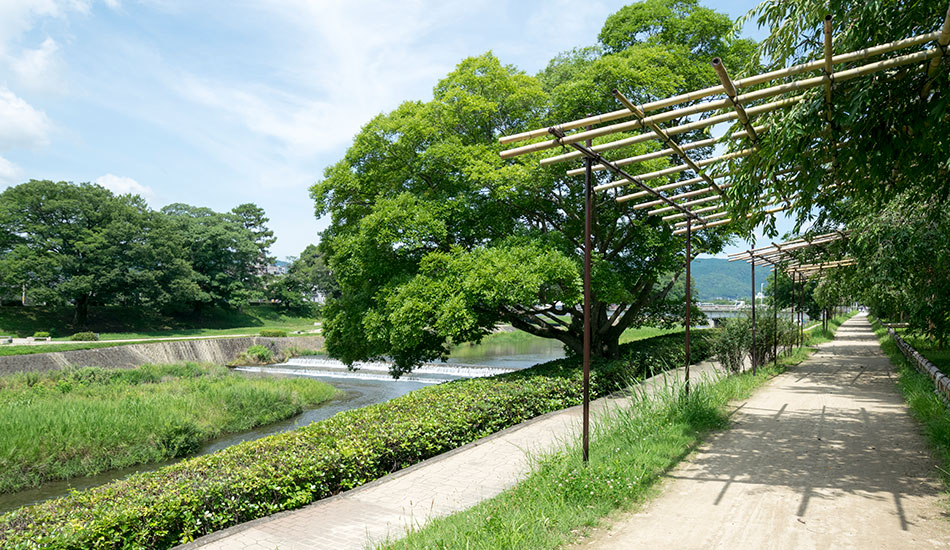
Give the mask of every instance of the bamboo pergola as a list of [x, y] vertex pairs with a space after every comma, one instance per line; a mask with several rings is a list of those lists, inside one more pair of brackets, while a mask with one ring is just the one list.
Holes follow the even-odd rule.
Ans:
[[[686, 234], [686, 391], [689, 392], [689, 325], [691, 240], [693, 231], [710, 229], [764, 214], [771, 215], [794, 207], [796, 196], [784, 197], [773, 188], [751, 198], [752, 207], [742, 214], [731, 210], [727, 191], [731, 186], [729, 164], [756, 157], [758, 139], [769, 132], [769, 116], [800, 104], [810, 89], [823, 88], [824, 95], [823, 117], [827, 131], [820, 136], [831, 159], [817, 164], [833, 168], [839, 141], [832, 123], [834, 86], [852, 80], [914, 64], [923, 64], [928, 83], [921, 91], [921, 98], [926, 98], [950, 42], [950, 8], [940, 30], [858, 50], [834, 54], [832, 16], [825, 17], [823, 31], [823, 57], [812, 61], [735, 80], [730, 75], [722, 58], [710, 60], [720, 84], [638, 105], [627, 98], [620, 89], [611, 91], [621, 109], [499, 138], [499, 143], [512, 147], [500, 153], [503, 159], [555, 150], [555, 154], [538, 159], [543, 167], [582, 160], [582, 167], [567, 166], [567, 176], [585, 175], [584, 429], [583, 442], [584, 461], [588, 458], [588, 413], [590, 346], [590, 233], [594, 193], [612, 190], [612, 198], [662, 218], [674, 235]], [[680, 159], [667, 168], [638, 175], [628, 170], [654, 158]], [[699, 160], [690, 156], [690, 150], [727, 144], [733, 151]], [[660, 150], [628, 156], [621, 154], [625, 147], [659, 141]], [[772, 263], [773, 257], [761, 251], [749, 251], [753, 272], [756, 262]], [[710, 128], [727, 126], [722, 137], [708, 137]], [[610, 179], [594, 185], [594, 173], [609, 172]], [[697, 132], [701, 140], [681, 139]], [[831, 192], [834, 186], [829, 184], [818, 192]]]

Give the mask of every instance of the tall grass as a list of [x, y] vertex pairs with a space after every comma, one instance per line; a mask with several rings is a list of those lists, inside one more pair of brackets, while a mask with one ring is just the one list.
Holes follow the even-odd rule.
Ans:
[[23, 373], [0, 378], [0, 493], [37, 485], [48, 480], [69, 478], [187, 455], [197, 450], [202, 443], [225, 433], [245, 430], [287, 418], [332, 397], [337, 391], [327, 384], [308, 379], [251, 379], [232, 373], [225, 367], [184, 363], [173, 365], [150, 365], [128, 370], [110, 370], [88, 367], [41, 374]]
[[[882, 350], [895, 366], [898, 374], [898, 386], [914, 417], [919, 421], [940, 465], [941, 476], [946, 488], [950, 488], [950, 408], [934, 390], [934, 385], [930, 378], [917, 370], [903, 355], [894, 340], [880, 323], [874, 320], [874, 330], [880, 341]], [[919, 350], [946, 373], [947, 362], [941, 365], [935, 361], [923, 351]]]

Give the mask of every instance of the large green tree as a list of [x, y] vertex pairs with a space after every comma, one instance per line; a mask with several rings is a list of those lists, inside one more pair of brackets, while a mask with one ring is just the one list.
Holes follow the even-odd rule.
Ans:
[[338, 295], [338, 286], [332, 273], [326, 264], [323, 252], [315, 245], [308, 245], [303, 251], [299, 257], [293, 259], [285, 275], [276, 277], [268, 286], [268, 294], [270, 298], [276, 300], [282, 309], [303, 312], [313, 311], [318, 298], [329, 299]]
[[[320, 243], [340, 287], [340, 296], [327, 304], [324, 330], [329, 353], [348, 362], [388, 356], [395, 360], [394, 375], [447, 353], [449, 343], [477, 340], [504, 322], [533, 334], [557, 339], [576, 352], [582, 347], [581, 280], [583, 197], [581, 180], [564, 176], [565, 167], [540, 168], [537, 155], [509, 162], [499, 159], [498, 136], [617, 108], [609, 91], [618, 87], [638, 102], [716, 82], [706, 56], [735, 52], [749, 56], [750, 42], [734, 40], [725, 24], [700, 32], [685, 31], [700, 15], [729, 20], [694, 3], [651, 0], [647, 6], [674, 10], [674, 15], [652, 21], [629, 21], [624, 28], [604, 28], [601, 45], [559, 55], [539, 77], [528, 76], [489, 54], [466, 59], [435, 86], [432, 102], [406, 102], [393, 112], [376, 117], [361, 130], [343, 159], [329, 168], [312, 190], [318, 216], [330, 214], [331, 222]], [[593, 350], [596, 356], [617, 357], [619, 335], [628, 327], [670, 318], [667, 296], [683, 269], [683, 238], [674, 237], [664, 221], [616, 202], [612, 193], [598, 197], [593, 234]], [[719, 250], [724, 234], [709, 230], [696, 237], [694, 252]], [[671, 159], [657, 159], [638, 168], [645, 171], [667, 166]], [[616, 152], [626, 157], [659, 145], [643, 145]]]
[[189, 302], [195, 314], [199, 314], [206, 305], [232, 306], [246, 303], [260, 287], [259, 282], [262, 276], [261, 265], [262, 250], [261, 243], [268, 240], [266, 228], [254, 230], [263, 227], [263, 222], [247, 222], [248, 218], [234, 213], [220, 213], [207, 208], [177, 203], [162, 208], [161, 212], [183, 240], [183, 255], [195, 272], [194, 281], [199, 290]]
[[86, 322], [89, 306], [94, 303], [119, 303], [160, 307], [176, 300], [189, 299], [197, 293], [190, 267], [180, 254], [183, 242], [170, 228], [163, 218], [148, 209], [141, 197], [130, 195], [115, 196], [108, 190], [97, 185], [33, 180], [27, 183], [9, 188], [0, 195], [0, 285], [14, 289], [25, 288], [29, 297], [36, 302], [73, 304], [75, 310], [74, 323], [82, 327]]

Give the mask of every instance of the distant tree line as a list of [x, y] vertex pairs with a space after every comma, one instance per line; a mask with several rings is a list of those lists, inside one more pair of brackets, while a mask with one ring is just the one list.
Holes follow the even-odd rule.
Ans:
[[[72, 305], [75, 326], [85, 326], [90, 305], [114, 305], [151, 308], [167, 312], [189, 312], [199, 315], [204, 308], [215, 306], [234, 306], [269, 297], [266, 266], [272, 262], [268, 249], [275, 240], [263, 209], [248, 202], [225, 212], [178, 203], [153, 211], [139, 195], [117, 195], [96, 184], [32, 180], [0, 192], [0, 296], [19, 296], [23, 289], [31, 301], [53, 305]], [[303, 292], [303, 264], [290, 266], [297, 286], [282, 282], [280, 288], [288, 307], [301, 306], [303, 298], [290, 296], [294, 288]]]

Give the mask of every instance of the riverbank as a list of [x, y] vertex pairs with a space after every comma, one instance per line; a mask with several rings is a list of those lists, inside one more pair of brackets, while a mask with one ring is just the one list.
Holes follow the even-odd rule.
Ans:
[[294, 416], [306, 408], [331, 399], [338, 392], [331, 386], [320, 381], [301, 379], [249, 378], [232, 373], [226, 367], [184, 363], [171, 365], [149, 365], [129, 370], [109, 370], [98, 368], [71, 368], [42, 374], [28, 373], [0, 377], [0, 493], [7, 493], [45, 481], [80, 476], [188, 455], [199, 449], [202, 443], [228, 433], [243, 431]]
[[318, 350], [323, 347], [322, 335], [278, 338], [258, 337], [236, 337], [193, 340], [179, 340], [140, 344], [120, 345], [91, 349], [63, 351], [25, 355], [0, 356], [0, 376], [20, 372], [47, 372], [70, 367], [94, 366], [98, 367], [128, 369], [147, 364], [167, 364], [186, 361], [227, 365], [252, 345], [264, 345], [275, 353], [287, 356], [295, 349]]

